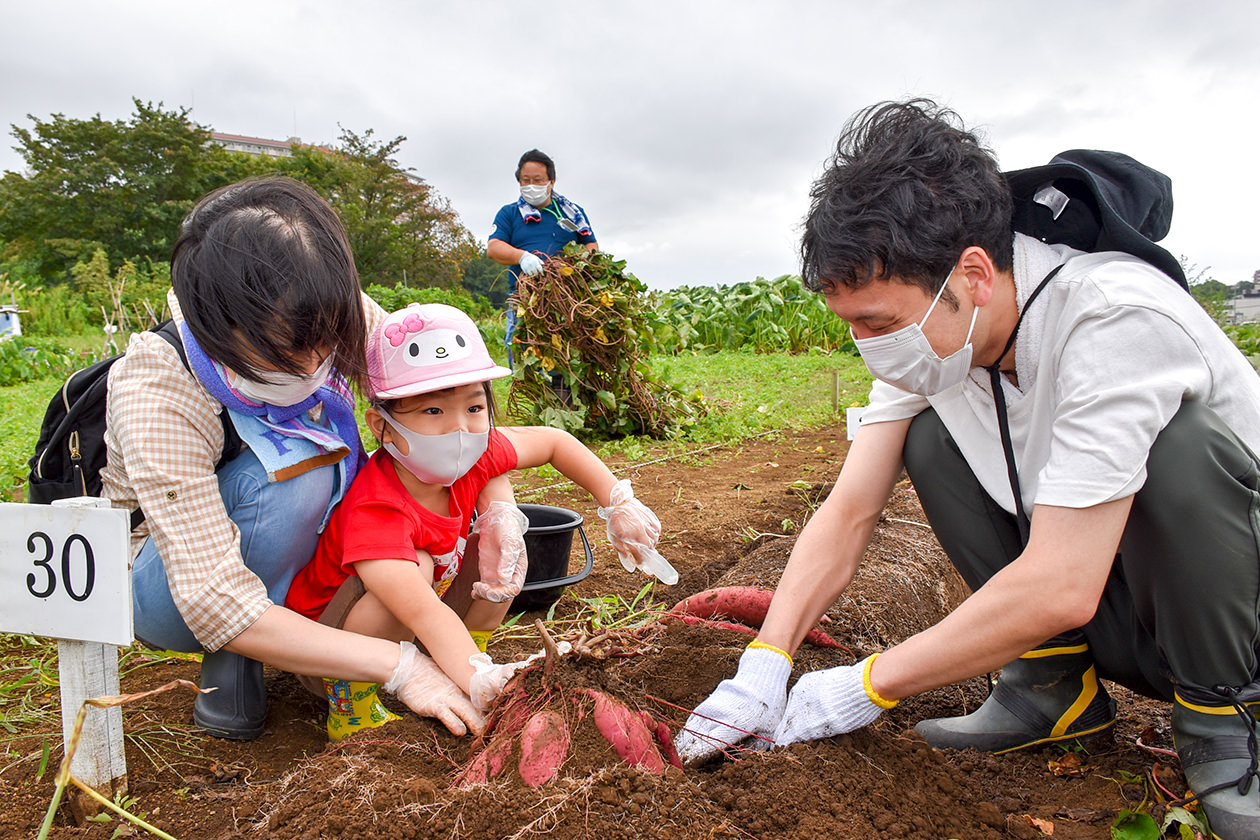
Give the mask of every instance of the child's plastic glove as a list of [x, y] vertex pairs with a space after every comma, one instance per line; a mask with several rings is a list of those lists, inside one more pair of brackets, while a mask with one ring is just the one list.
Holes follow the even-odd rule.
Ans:
[[[475, 670], [470, 682], [471, 703], [484, 713], [488, 711], [493, 702], [502, 692], [506, 684], [512, 676], [538, 659], [545, 656], [545, 652], [540, 651], [523, 660], [509, 663], [495, 664], [488, 653], [479, 653], [469, 658], [469, 662]], [[559, 642], [556, 651], [561, 655], [569, 653], [571, 649], [570, 642]]]
[[463, 736], [470, 730], [475, 734], [480, 734], [484, 727], [484, 718], [467, 696], [441, 669], [432, 659], [421, 653], [412, 643], [403, 641], [398, 665], [389, 681], [382, 685], [383, 689], [393, 694], [417, 714], [439, 719], [453, 735]]
[[598, 507], [598, 514], [607, 521], [607, 536], [617, 552], [622, 565], [628, 571], [638, 570], [655, 577], [668, 586], [677, 582], [678, 574], [666, 559], [654, 549], [662, 532], [659, 519], [648, 507], [634, 497], [629, 479], [622, 479], [615, 484], [610, 494], [610, 503], [608, 507]]
[[523, 533], [528, 529], [528, 518], [514, 503], [503, 501], [492, 501], [484, 513], [479, 514], [472, 527], [472, 533], [479, 534], [478, 555], [479, 581], [472, 584], [472, 597], [500, 604], [510, 600], [520, 593], [528, 566]]

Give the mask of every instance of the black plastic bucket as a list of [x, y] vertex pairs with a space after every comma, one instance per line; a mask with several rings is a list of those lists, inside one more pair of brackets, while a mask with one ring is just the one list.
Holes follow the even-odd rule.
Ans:
[[[566, 586], [575, 584], [588, 576], [593, 566], [593, 555], [582, 525], [584, 520], [580, 513], [566, 508], [538, 504], [520, 503], [519, 507], [530, 522], [524, 538], [528, 561], [527, 573], [521, 593], [513, 600], [510, 611], [517, 612], [548, 608], [560, 598]], [[585, 566], [578, 574], [569, 574], [569, 566], [574, 530], [581, 538], [585, 554]]]

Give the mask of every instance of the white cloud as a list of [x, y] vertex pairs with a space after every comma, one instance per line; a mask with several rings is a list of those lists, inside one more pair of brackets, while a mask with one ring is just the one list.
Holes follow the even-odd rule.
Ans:
[[[519, 153], [536, 145], [556, 158], [559, 190], [587, 207], [601, 242], [651, 286], [726, 283], [796, 271], [797, 225], [807, 206], [809, 189], [847, 116], [873, 101], [929, 94], [957, 109], [969, 124], [982, 126], [1006, 168], [1036, 165], [1064, 148], [1089, 147], [1123, 150], [1171, 175], [1178, 205], [1167, 246], [1227, 283], [1247, 279], [1260, 265], [1253, 196], [1260, 192], [1260, 175], [1254, 166], [1260, 69], [1253, 57], [1260, 14], [1255, 3], [1099, 2], [899, 2], [635, 2], [516, 4], [481, 2], [220, 2], [210, 6], [134, 0], [120, 3], [58, 2], [10, 5], [0, 43], [0, 123], [29, 125], [24, 115], [126, 118], [133, 97], [193, 108], [194, 119], [226, 132], [321, 142], [335, 141], [339, 125], [384, 137], [408, 136], [398, 156], [447, 196], [475, 236], [484, 238], [496, 209], [513, 198], [512, 170]], [[0, 149], [0, 169], [20, 168], [20, 158]]]

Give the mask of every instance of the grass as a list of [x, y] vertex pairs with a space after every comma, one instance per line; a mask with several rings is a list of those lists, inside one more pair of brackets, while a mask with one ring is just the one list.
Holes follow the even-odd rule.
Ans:
[[28, 470], [27, 462], [33, 451], [41, 422], [49, 401], [61, 386], [63, 379], [50, 378], [23, 383], [10, 387], [0, 388], [0, 501], [25, 501], [25, 487]]
[[[841, 419], [845, 407], [864, 403], [872, 380], [860, 358], [841, 352], [794, 355], [729, 352], [713, 354], [652, 357], [651, 363], [664, 380], [688, 391], [700, 391], [709, 405], [709, 413], [683, 436], [694, 443], [732, 442], [772, 429], [802, 429], [818, 427]], [[833, 389], [838, 376], [839, 389], [833, 404]]]

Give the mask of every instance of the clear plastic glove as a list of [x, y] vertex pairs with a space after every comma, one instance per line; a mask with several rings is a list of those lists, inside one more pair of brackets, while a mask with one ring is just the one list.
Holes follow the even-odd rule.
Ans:
[[659, 519], [648, 507], [634, 497], [629, 479], [622, 479], [615, 484], [610, 494], [610, 503], [608, 507], [598, 507], [598, 514], [607, 521], [607, 533], [609, 540], [618, 553], [621, 564], [628, 571], [638, 570], [655, 577], [668, 586], [677, 582], [678, 574], [666, 559], [654, 549], [662, 531]]
[[431, 658], [419, 652], [414, 644], [405, 641], [400, 643], [401, 649], [399, 663], [391, 679], [382, 685], [382, 689], [393, 694], [417, 714], [439, 719], [453, 735], [463, 736], [470, 730], [475, 734], [480, 734], [484, 727], [484, 718], [467, 696], [441, 669]]
[[471, 532], [479, 535], [478, 554], [479, 581], [472, 584], [472, 597], [496, 603], [508, 601], [520, 593], [527, 570], [527, 561], [524, 534], [528, 527], [528, 518], [514, 503], [503, 501], [492, 501], [485, 512], [478, 515]]
[[872, 723], [885, 709], [875, 703], [864, 686], [873, 656], [859, 663], [805, 674], [796, 682], [790, 694], [781, 721], [773, 734], [773, 740], [780, 746], [798, 742], [819, 739], [849, 732]]
[[[506, 684], [512, 676], [538, 659], [545, 656], [545, 652], [540, 651], [523, 660], [509, 663], [495, 664], [488, 653], [479, 653], [469, 658], [469, 662], [475, 670], [470, 682], [471, 703], [483, 713], [488, 711], [493, 702], [502, 692]], [[563, 655], [571, 651], [570, 642], [560, 642], [557, 646], [558, 654]]]
[[711, 696], [697, 707], [675, 739], [675, 746], [684, 762], [693, 763], [700, 762], [734, 745], [755, 749], [766, 749], [771, 746], [770, 737], [780, 722], [787, 700], [786, 684], [792, 668], [791, 660], [781, 652], [765, 648], [748, 648], [741, 657], [736, 675], [720, 683]]
[[536, 255], [528, 251], [524, 251], [518, 262], [522, 270], [527, 275], [534, 275], [543, 271], [543, 261]]

